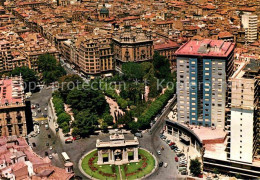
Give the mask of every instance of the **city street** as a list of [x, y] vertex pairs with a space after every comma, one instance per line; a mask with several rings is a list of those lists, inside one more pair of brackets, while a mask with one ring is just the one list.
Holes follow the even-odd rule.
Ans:
[[[40, 125], [40, 133], [35, 137], [29, 137], [29, 143], [31, 144], [35, 143], [37, 147], [33, 147], [33, 149], [36, 153], [43, 157], [47, 156], [46, 155], [46, 151], [50, 155], [52, 155], [52, 163], [59, 167], [64, 168], [64, 162], [61, 155], [62, 152], [66, 152], [69, 156], [71, 160], [74, 164], [74, 171], [76, 175], [86, 179], [81, 173], [78, 168], [78, 163], [81, 157], [87, 152], [95, 148], [97, 138], [104, 140], [109, 140], [109, 134], [104, 134], [94, 135], [88, 138], [76, 140], [72, 143], [66, 144], [64, 140], [68, 137], [64, 137], [62, 131], [56, 132], [53, 119], [49, 102], [53, 89], [44, 87], [39, 93], [34, 93], [30, 99], [32, 104], [38, 103], [41, 109], [41, 113], [37, 113], [36, 119]], [[172, 106], [172, 102], [170, 106], [166, 106], [165, 110], [157, 121], [153, 126], [151, 131], [144, 133], [142, 138], [139, 138], [140, 143], [140, 147], [144, 148], [148, 150], [156, 156], [159, 162], [163, 162], [168, 164], [167, 168], [160, 167], [149, 177], [146, 179], [173, 179], [178, 176], [177, 165], [174, 160], [174, 153], [165, 142], [160, 139], [159, 136], [164, 124], [164, 119]], [[132, 139], [135, 137], [131, 134], [125, 134], [125, 139]], [[49, 120], [43, 118], [42, 113], [50, 116]], [[161, 151], [161, 155], [156, 154], [159, 149]], [[45, 124], [48, 124], [49, 128], [45, 129]], [[49, 111], [44, 111], [46, 107]], [[52, 146], [52, 150], [50, 150], [50, 146]], [[161, 150], [162, 146], [165, 150]]]

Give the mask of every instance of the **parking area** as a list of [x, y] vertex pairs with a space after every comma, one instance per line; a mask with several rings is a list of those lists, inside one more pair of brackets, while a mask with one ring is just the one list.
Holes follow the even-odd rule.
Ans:
[[[175, 161], [179, 162], [178, 163], [178, 170], [181, 175], [189, 175], [190, 173], [189, 169], [190, 161], [191, 159], [200, 158], [201, 158], [201, 156], [199, 152], [193, 147], [185, 144], [180, 141], [175, 137], [166, 133], [163, 133], [161, 136], [163, 137], [164, 141], [168, 142], [171, 148], [175, 153]], [[175, 144], [170, 144], [173, 143]]]
[[[159, 137], [169, 146], [172, 151], [174, 158], [174, 160], [176, 163], [178, 171], [179, 174], [184, 175], [188, 175], [188, 160], [187, 156], [184, 151], [183, 148], [182, 150], [180, 145], [179, 145], [174, 141], [170, 138], [163, 134], [165, 133], [160, 133]], [[159, 151], [158, 153], [160, 153]]]

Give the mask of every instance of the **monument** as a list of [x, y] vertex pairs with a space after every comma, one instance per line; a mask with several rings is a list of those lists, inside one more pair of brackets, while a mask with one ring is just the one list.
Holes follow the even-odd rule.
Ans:
[[111, 164], [120, 165], [133, 162], [139, 162], [138, 155], [138, 150], [139, 142], [136, 136], [133, 140], [125, 140], [124, 135], [116, 130], [114, 134], [110, 135], [110, 141], [104, 142], [98, 139], [97, 139], [96, 143], [96, 147], [98, 152], [98, 159], [97, 163], [98, 165], [107, 164]]

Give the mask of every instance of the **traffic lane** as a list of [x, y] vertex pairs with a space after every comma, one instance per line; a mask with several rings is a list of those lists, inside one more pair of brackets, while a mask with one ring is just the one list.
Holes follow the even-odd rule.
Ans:
[[[36, 145], [36, 147], [33, 147], [33, 149], [36, 153], [42, 157], [45, 157], [45, 152], [47, 152], [49, 156], [50, 154], [54, 157], [56, 157], [55, 154], [59, 153], [61, 150], [60, 144], [59, 144], [55, 135], [50, 129], [46, 130], [45, 126], [45, 122], [43, 126], [40, 121], [39, 124], [40, 122], [40, 134], [39, 134], [35, 137], [28, 138], [31, 145], [34, 142]], [[64, 163], [61, 163], [59, 159], [55, 158], [51, 159], [53, 164], [59, 167], [64, 167], [63, 164]], [[51, 150], [50, 151], [50, 147], [51, 145], [53, 149]], [[46, 146], [46, 143], [49, 143], [49, 146]], [[51, 137], [50, 139], [48, 136], [49, 134]], [[46, 122], [48, 121], [43, 121]]]
[[43, 87], [39, 92], [35, 93], [33, 93], [31, 97], [27, 100], [30, 100], [32, 105], [33, 103], [34, 105], [38, 103], [40, 107], [41, 111], [40, 113], [37, 112], [37, 108], [33, 109], [32, 110], [32, 111], [36, 111], [37, 113], [36, 119], [37, 118], [42, 117], [42, 113], [45, 114], [47, 114], [47, 110], [46, 112], [45, 109], [48, 105], [48, 102], [52, 95], [52, 89], [50, 88], [51, 89], [46, 89], [46, 87]]

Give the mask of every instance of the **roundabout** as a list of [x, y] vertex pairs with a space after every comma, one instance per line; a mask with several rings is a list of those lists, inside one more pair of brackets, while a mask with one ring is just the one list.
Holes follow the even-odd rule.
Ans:
[[[157, 166], [157, 162], [155, 157], [146, 150], [144, 149], [139, 148], [138, 151], [138, 157], [139, 161], [137, 162], [131, 162], [120, 165], [112, 164], [106, 164], [98, 165], [98, 152], [96, 149], [89, 152], [84, 155], [81, 159], [79, 163], [79, 168], [84, 175], [89, 178], [94, 179], [140, 179], [148, 176], [151, 175], [156, 168]], [[129, 154], [129, 158], [134, 155], [133, 154]], [[103, 156], [103, 158], [107, 158], [105, 157]]]

